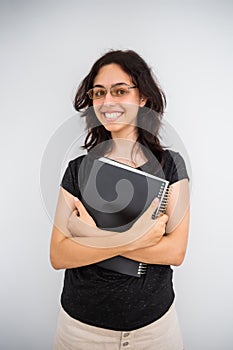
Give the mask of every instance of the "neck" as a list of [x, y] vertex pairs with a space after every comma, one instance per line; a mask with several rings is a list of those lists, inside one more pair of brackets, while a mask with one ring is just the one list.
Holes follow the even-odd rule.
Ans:
[[138, 135], [137, 129], [133, 126], [132, 128], [128, 128], [125, 130], [121, 130], [121, 132], [116, 132], [112, 131], [111, 134], [113, 140], [116, 141], [120, 139], [123, 140], [124, 138], [127, 142], [128, 141], [136, 142]]
[[140, 144], [136, 142], [136, 140], [126, 139], [117, 138], [113, 139], [113, 146], [111, 152], [109, 152], [106, 156], [115, 160], [134, 167], [138, 167], [146, 161], [146, 159], [141, 149]]

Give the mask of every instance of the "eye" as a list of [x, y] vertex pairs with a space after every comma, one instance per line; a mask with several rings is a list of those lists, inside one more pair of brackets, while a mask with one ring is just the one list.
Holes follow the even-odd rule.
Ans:
[[105, 96], [106, 92], [105, 93], [105, 89], [100, 88], [97, 88], [93, 89], [93, 96], [94, 100], [95, 98], [97, 99], [102, 97]]
[[114, 95], [117, 96], [123, 96], [128, 94], [128, 92], [129, 92], [127, 87], [115, 87], [114, 90]]

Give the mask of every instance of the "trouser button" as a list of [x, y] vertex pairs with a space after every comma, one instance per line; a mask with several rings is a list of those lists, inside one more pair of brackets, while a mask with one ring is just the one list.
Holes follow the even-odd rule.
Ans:
[[121, 345], [126, 346], [130, 343], [129, 342], [125, 342]]
[[130, 333], [126, 332], [128, 333], [124, 333], [123, 335], [124, 337], [128, 337]]

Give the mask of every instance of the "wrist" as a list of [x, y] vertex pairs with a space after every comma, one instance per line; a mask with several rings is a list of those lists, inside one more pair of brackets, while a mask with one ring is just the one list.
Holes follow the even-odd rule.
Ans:
[[128, 253], [133, 251], [137, 249], [138, 249], [136, 242], [137, 241], [132, 241], [134, 242], [128, 243], [125, 245], [123, 245], [118, 248], [120, 251], [119, 253], [120, 255]]

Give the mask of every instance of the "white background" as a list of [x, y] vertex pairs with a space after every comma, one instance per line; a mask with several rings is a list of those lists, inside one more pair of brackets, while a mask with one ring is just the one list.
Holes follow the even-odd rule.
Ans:
[[[176, 303], [185, 343], [185, 350], [229, 350], [233, 348], [232, 263], [232, 194], [231, 135], [232, 115], [233, 7], [232, 1], [161, 1], [139, 0], [55, 1], [0, 1], [0, 35], [1, 61], [0, 70], [1, 100], [0, 107], [1, 129], [0, 145], [1, 159], [1, 229], [0, 262], [1, 266], [0, 327], [0, 348], [4, 350], [51, 350], [55, 328], [63, 279], [63, 271], [54, 271], [49, 264], [49, 244], [52, 223], [42, 203], [40, 179], [41, 163], [48, 144], [57, 129], [74, 115], [72, 103], [76, 87], [87, 73], [94, 61], [109, 49], [132, 49], [138, 52], [153, 69], [167, 95], [168, 103], [165, 118], [177, 131], [186, 147], [192, 167], [192, 212], [189, 245], [185, 261], [181, 267], [175, 269]], [[48, 181], [58, 190], [60, 173], [53, 181], [52, 173]]]

